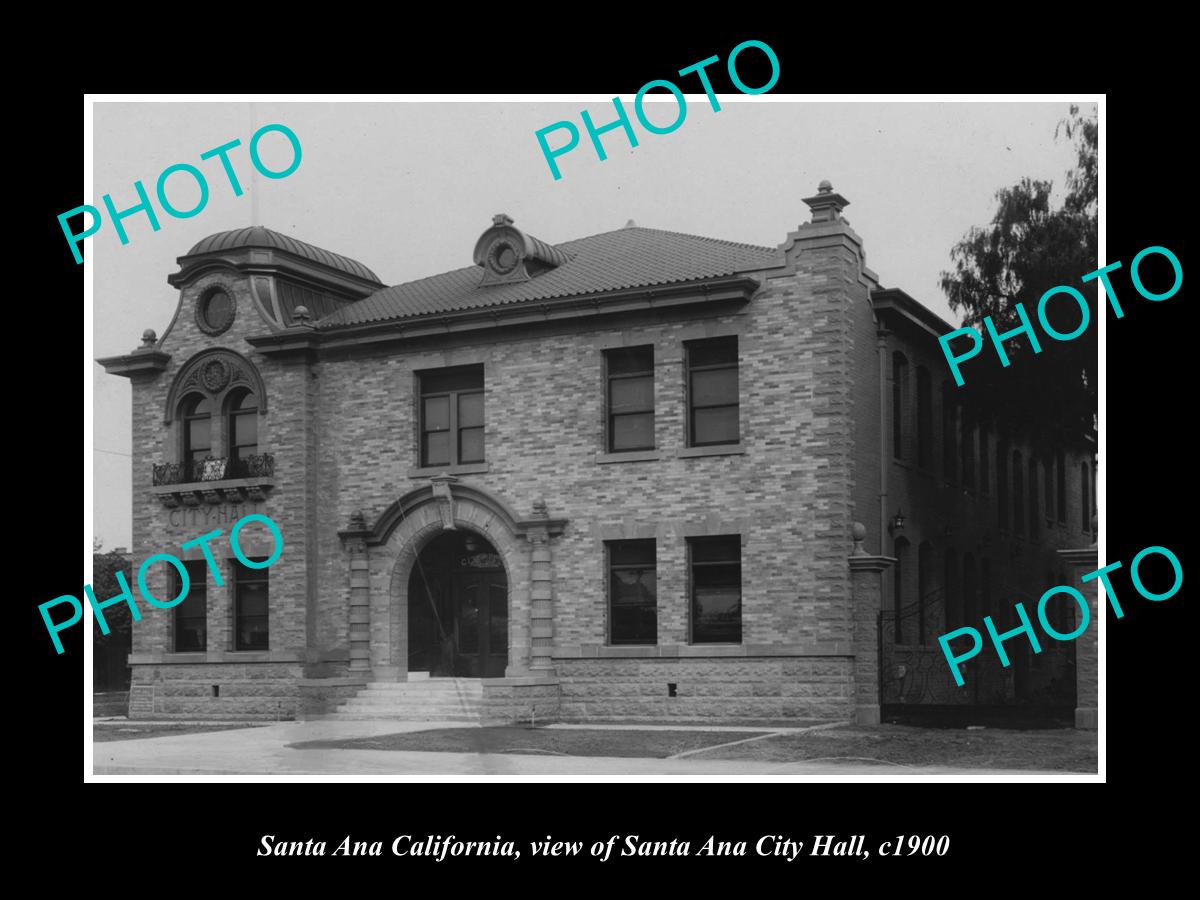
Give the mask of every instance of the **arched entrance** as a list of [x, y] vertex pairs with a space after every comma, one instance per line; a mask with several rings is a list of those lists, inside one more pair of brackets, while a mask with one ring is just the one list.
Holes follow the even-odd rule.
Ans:
[[503, 677], [508, 663], [508, 582], [501, 555], [489, 540], [472, 531], [457, 529], [440, 532], [421, 549], [410, 573], [408, 587], [408, 672], [429, 672], [432, 676]]

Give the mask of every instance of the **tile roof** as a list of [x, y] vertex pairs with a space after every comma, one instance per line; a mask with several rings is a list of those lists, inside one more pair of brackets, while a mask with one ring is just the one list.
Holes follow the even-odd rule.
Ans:
[[776, 249], [648, 228], [627, 227], [556, 245], [571, 260], [528, 281], [479, 287], [483, 269], [474, 265], [384, 289], [340, 309], [316, 323], [319, 330], [520, 303], [698, 280], [757, 270], [778, 264]]
[[369, 268], [355, 260], [290, 237], [261, 226], [253, 226], [219, 233], [206, 237], [194, 246], [185, 256], [192, 256], [251, 247], [281, 250], [354, 276], [381, 284], [380, 280]]

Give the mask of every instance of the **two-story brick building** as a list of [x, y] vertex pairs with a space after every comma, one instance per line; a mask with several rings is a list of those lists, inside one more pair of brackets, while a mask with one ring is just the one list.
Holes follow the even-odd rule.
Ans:
[[[882, 289], [841, 210], [848, 202], [824, 182], [804, 223], [774, 249], [632, 226], [550, 246], [500, 214], [474, 243], [472, 266], [389, 288], [362, 264], [257, 226], [207, 237], [179, 260], [177, 314], [161, 338], [147, 331], [142, 349], [100, 362], [133, 382], [134, 565], [218, 527], [219, 585], [196, 547], [184, 553], [194, 587], [174, 611], [151, 610], [134, 628], [131, 716], [286, 716], [342, 710], [347, 715], [435, 715], [451, 705], [495, 719], [878, 719], [881, 702], [986, 703], [1035, 698], [1069, 676], [1065, 651], [997, 673], [980, 663], [978, 682], [957, 690], [935, 644], [944, 628], [1032, 597], [1061, 574], [1054, 549], [1089, 544], [1091, 449], [1084, 441], [1044, 460], [1013, 435], [994, 434], [959, 416], [935, 339], [951, 327], [900, 291]], [[227, 544], [229, 525], [250, 511], [267, 514], [280, 526], [286, 548], [269, 570], [240, 565]], [[240, 542], [252, 559], [271, 553], [270, 535], [247, 526]], [[156, 563], [146, 577], [159, 596], [175, 596], [173, 568]]]

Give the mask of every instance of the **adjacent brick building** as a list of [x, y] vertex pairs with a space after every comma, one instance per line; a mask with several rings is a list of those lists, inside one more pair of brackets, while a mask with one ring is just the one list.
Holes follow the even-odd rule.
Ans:
[[[134, 629], [131, 716], [290, 716], [320, 713], [379, 687], [434, 675], [481, 680], [483, 713], [489, 719], [878, 719], [881, 703], [988, 703], [1038, 700], [1071, 681], [1069, 651], [1056, 650], [1003, 671], [980, 662], [966, 688], [956, 689], [935, 642], [947, 626], [1036, 597], [1062, 574], [1054, 550], [1090, 543], [1092, 451], [1086, 441], [1043, 459], [1015, 435], [981, 434], [942, 399], [947, 374], [935, 338], [952, 327], [899, 291], [882, 289], [842, 211], [847, 202], [826, 183], [806, 202], [813, 216], [772, 249], [633, 226], [551, 246], [499, 215], [475, 242], [471, 266], [391, 288], [356, 261], [258, 227], [213, 235], [178, 260], [179, 307], [163, 337], [147, 331], [142, 349], [100, 362], [133, 382], [134, 565], [217, 528], [218, 585], [198, 547], [184, 551], [194, 588], [175, 610], [150, 610]], [[286, 546], [269, 570], [239, 565], [227, 543], [230, 525], [254, 511], [278, 522]], [[247, 557], [265, 559], [275, 549], [266, 528], [250, 523], [239, 536]], [[175, 569], [160, 562], [147, 570], [147, 584], [161, 597], [177, 596]], [[1036, 472], [1039, 506], [1025, 486]]]

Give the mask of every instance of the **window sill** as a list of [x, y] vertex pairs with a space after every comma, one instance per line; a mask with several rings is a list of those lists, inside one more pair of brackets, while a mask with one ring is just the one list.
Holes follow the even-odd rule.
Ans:
[[408, 477], [413, 478], [430, 477], [441, 474], [450, 474], [454, 475], [465, 474], [484, 474], [490, 472], [490, 463], [478, 463], [445, 466], [419, 467], [410, 468], [406, 473]]
[[661, 459], [661, 452], [657, 450], [646, 450], [644, 451], [628, 451], [608, 453], [596, 453], [595, 458], [595, 464], [604, 464], [626, 462], [633, 462], [656, 461]]
[[731, 455], [745, 455], [745, 447], [740, 443], [705, 446], [682, 448], [676, 452], [677, 457], [682, 458]]

